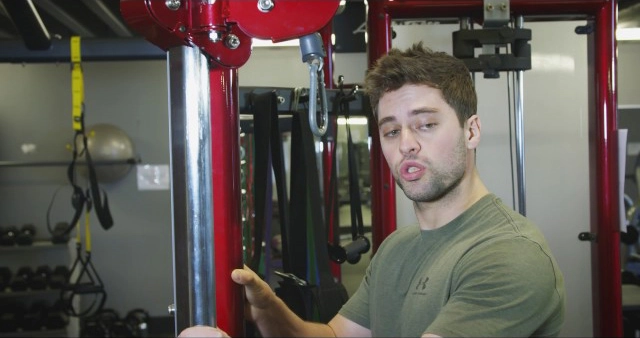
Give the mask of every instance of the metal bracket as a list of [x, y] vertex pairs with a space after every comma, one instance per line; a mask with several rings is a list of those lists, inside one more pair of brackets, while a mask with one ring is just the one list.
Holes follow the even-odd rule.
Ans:
[[510, 0], [484, 0], [483, 3], [484, 22], [483, 25], [484, 28], [496, 27], [500, 27], [504, 26], [508, 24], [510, 20]]
[[[499, 71], [509, 71], [526, 70], [531, 69], [531, 47], [529, 43], [531, 39], [531, 30], [505, 27], [499, 28], [488, 28], [475, 30], [463, 29], [453, 33], [453, 55], [458, 58], [464, 61], [471, 72], [483, 72], [485, 78], [499, 78]], [[493, 54], [486, 51], [475, 58], [475, 48], [488, 46], [490, 45], [494, 47]], [[506, 54], [499, 53], [499, 47], [509, 45], [510, 53]]]

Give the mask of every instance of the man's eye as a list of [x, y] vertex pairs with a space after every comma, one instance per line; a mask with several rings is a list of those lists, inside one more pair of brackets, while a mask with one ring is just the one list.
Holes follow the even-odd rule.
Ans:
[[397, 130], [392, 130], [388, 131], [385, 131], [383, 135], [385, 137], [393, 137], [398, 135], [399, 131]]
[[437, 123], [427, 123], [421, 126], [422, 129], [432, 129], [437, 126]]

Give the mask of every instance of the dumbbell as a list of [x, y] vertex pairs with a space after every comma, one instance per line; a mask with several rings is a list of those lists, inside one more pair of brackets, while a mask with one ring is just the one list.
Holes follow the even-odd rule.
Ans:
[[124, 321], [129, 328], [130, 331], [134, 337], [147, 337], [148, 333], [148, 329], [149, 315], [147, 311], [143, 309], [135, 309], [128, 312], [124, 319]]
[[131, 330], [131, 329], [127, 324], [126, 322], [119, 318], [112, 322], [110, 328], [109, 326], [110, 336], [113, 337], [137, 337]]
[[65, 266], [61, 265], [57, 265], [54, 269], [49, 278], [49, 287], [53, 289], [59, 289], [63, 287], [67, 284], [70, 273], [69, 269]]
[[66, 313], [63, 304], [61, 300], [58, 300], [48, 309], [45, 320], [45, 325], [47, 329], [52, 330], [61, 329], [66, 327], [69, 323], [69, 317]]
[[16, 226], [6, 226], [8, 227], [4, 228], [0, 234], [0, 245], [5, 246], [12, 246], [15, 244], [15, 240], [19, 230]]
[[20, 267], [17, 271], [10, 284], [12, 291], [25, 291], [29, 287], [30, 281], [34, 273], [30, 267], [24, 266], [25, 267]]
[[4, 267], [0, 267], [0, 292], [3, 292], [10, 284], [12, 276], [12, 271], [7, 267], [2, 266]]
[[32, 224], [25, 224], [23, 225], [22, 225], [19, 231], [16, 236], [15, 241], [18, 245], [29, 245], [33, 244], [34, 238], [36, 233], [36, 229], [34, 225]]
[[17, 331], [20, 327], [21, 323], [25, 310], [24, 304], [13, 301], [12, 302], [4, 303], [0, 306], [0, 332], [13, 332]]
[[84, 321], [81, 332], [81, 337], [113, 337], [113, 334], [111, 330], [112, 327], [115, 322], [120, 321], [118, 313], [112, 309], [102, 309], [102, 310], [93, 315], [89, 317]]
[[46, 265], [43, 265], [38, 267], [32, 277], [31, 277], [29, 285], [30, 285], [31, 289], [38, 290], [46, 289], [49, 284], [50, 276], [51, 278], [52, 271], [50, 267]]
[[34, 302], [24, 314], [21, 321], [21, 328], [25, 331], [38, 331], [42, 329], [45, 323], [46, 314], [48, 307], [47, 301], [42, 300]]
[[70, 238], [68, 228], [69, 228], [69, 224], [65, 222], [58, 222], [54, 227], [51, 240], [53, 244], [64, 244], [68, 242]]

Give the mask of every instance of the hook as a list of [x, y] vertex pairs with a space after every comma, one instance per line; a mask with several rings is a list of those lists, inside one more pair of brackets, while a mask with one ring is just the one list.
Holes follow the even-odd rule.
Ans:
[[[327, 100], [323, 70], [325, 53], [322, 47], [322, 40], [319, 33], [314, 33], [300, 38], [300, 47], [303, 61], [309, 65], [310, 80], [309, 97], [309, 121], [311, 130], [314, 135], [320, 137], [326, 133], [328, 124], [328, 113]], [[321, 118], [319, 124], [317, 120], [317, 107], [318, 95], [320, 96], [321, 112]]]

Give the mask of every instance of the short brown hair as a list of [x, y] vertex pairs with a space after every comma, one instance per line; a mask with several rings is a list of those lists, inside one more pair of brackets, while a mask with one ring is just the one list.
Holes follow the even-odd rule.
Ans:
[[417, 85], [422, 84], [441, 90], [444, 100], [455, 110], [461, 125], [470, 117], [476, 113], [477, 105], [477, 98], [474, 85], [468, 69], [462, 61], [444, 52], [436, 52], [424, 46], [420, 41], [407, 50], [391, 49], [388, 54], [383, 56], [377, 60], [374, 66], [367, 74], [365, 78], [365, 91], [369, 97], [374, 116], [378, 116], [378, 104], [380, 99], [385, 93], [396, 90], [407, 84]]

